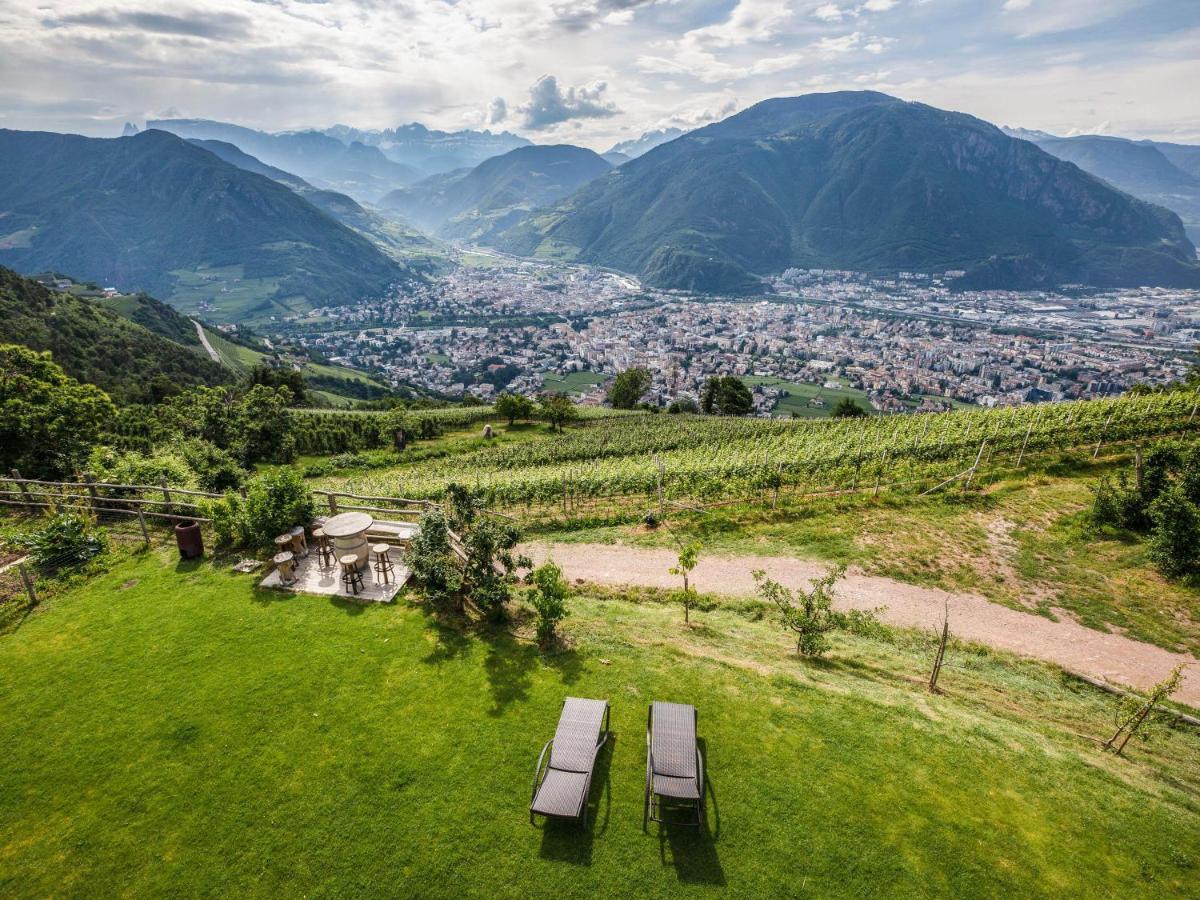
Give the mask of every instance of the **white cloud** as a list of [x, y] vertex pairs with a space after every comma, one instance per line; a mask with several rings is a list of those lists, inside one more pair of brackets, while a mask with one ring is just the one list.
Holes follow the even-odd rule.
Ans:
[[490, 125], [502, 123], [507, 117], [508, 110], [506, 101], [501, 97], [495, 97], [488, 105], [485, 115], [485, 123]]
[[885, 12], [893, 8], [898, 5], [899, 0], [867, 0], [863, 5], [862, 9], [869, 12]]
[[848, 15], [852, 15], [851, 11], [844, 10], [836, 4], [832, 3], [826, 3], [816, 8], [812, 14], [816, 18], [826, 22], [835, 22], [840, 21]]
[[600, 80], [587, 85], [568, 87], [563, 91], [554, 75], [543, 75], [529, 88], [529, 100], [515, 109], [521, 115], [523, 127], [533, 131], [540, 131], [571, 120], [611, 117], [617, 114], [618, 110], [615, 104], [605, 98], [607, 84]]

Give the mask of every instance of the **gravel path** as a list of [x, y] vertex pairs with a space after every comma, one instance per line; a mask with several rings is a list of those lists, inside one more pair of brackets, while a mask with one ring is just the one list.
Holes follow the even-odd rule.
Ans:
[[[1002, 606], [972, 593], [956, 593], [905, 584], [887, 578], [851, 573], [836, 586], [836, 605], [842, 608], [871, 609], [884, 606], [881, 619], [893, 625], [940, 630], [947, 601], [952, 632], [957, 637], [1052, 663], [1076, 673], [1144, 689], [1163, 679], [1175, 665], [1191, 662], [1176, 699], [1200, 709], [1200, 663], [1190, 656], [1176, 653], [1119, 635], [1093, 630], [1064, 617], [1057, 622]], [[677, 559], [671, 550], [638, 548], [617, 545], [532, 543], [522, 549], [537, 563], [553, 557], [568, 579], [613, 585], [626, 584], [664, 588], [678, 587], [681, 581], [667, 572]], [[751, 571], [761, 569], [776, 580], [792, 587], [828, 570], [824, 564], [788, 557], [702, 557], [690, 578], [700, 592], [744, 597], [755, 594]]]
[[204, 348], [214, 362], [221, 363], [221, 358], [218, 352], [212, 347], [204, 330], [200, 322], [193, 319], [192, 322], [196, 328], [198, 336]]

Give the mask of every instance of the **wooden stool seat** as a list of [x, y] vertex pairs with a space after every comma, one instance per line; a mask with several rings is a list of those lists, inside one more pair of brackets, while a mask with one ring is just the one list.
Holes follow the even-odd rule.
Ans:
[[274, 538], [274, 543], [278, 549], [279, 552], [290, 551], [292, 546], [292, 538], [290, 534], [281, 534]]
[[364, 587], [361, 573], [358, 567], [358, 558], [356, 554], [345, 554], [338, 559], [342, 570], [342, 585], [349, 591], [357, 595]]
[[291, 544], [292, 551], [297, 558], [303, 558], [308, 556], [308, 549], [305, 534], [305, 530], [303, 526], [295, 526], [289, 530], [288, 534]]
[[332, 567], [334, 555], [332, 546], [322, 527], [317, 527], [312, 530], [312, 535], [317, 547], [320, 563], [324, 568]]
[[394, 580], [394, 567], [389, 554], [391, 548], [389, 544], [383, 543], [378, 543], [370, 546], [370, 551], [374, 555], [373, 568], [377, 581], [387, 584]]
[[294, 556], [292, 552], [288, 551], [283, 551], [273, 556], [273, 561], [280, 574], [280, 582], [283, 584], [290, 584], [295, 582]]

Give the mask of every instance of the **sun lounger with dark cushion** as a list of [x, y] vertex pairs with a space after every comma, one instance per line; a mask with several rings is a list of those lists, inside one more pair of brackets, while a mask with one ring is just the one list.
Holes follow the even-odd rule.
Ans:
[[697, 744], [697, 712], [694, 706], [654, 701], [650, 706], [648, 713], [647, 738], [647, 761], [643, 828], [650, 820], [661, 822], [660, 813], [663, 800], [694, 806], [696, 826], [701, 825], [704, 809], [704, 775], [703, 760]]
[[[609, 707], [606, 700], [567, 698], [564, 702], [555, 737], [544, 746], [536, 767], [530, 810], [530, 822], [534, 821], [535, 814], [565, 818], [581, 819], [586, 828], [587, 822], [587, 804], [594, 765], [600, 749], [607, 740], [609, 732]], [[551, 751], [543, 772], [547, 750]]]

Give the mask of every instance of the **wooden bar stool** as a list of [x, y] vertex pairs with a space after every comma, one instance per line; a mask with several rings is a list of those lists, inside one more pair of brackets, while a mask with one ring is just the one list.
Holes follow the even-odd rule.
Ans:
[[290, 534], [281, 534], [274, 538], [274, 543], [277, 549], [277, 553], [292, 552], [292, 538]]
[[289, 530], [292, 551], [296, 558], [304, 558], [308, 556], [308, 550], [307, 541], [305, 535], [305, 530], [303, 526], [295, 526]]
[[289, 551], [283, 551], [273, 556], [273, 561], [279, 572], [281, 584], [289, 585], [295, 583], [296, 579], [294, 564], [294, 555]]
[[374, 556], [373, 567], [377, 581], [387, 584], [394, 580], [394, 567], [389, 555], [390, 545], [383, 543], [372, 545], [371, 551]]
[[333, 548], [322, 527], [317, 527], [313, 529], [312, 535], [316, 545], [321, 566], [325, 568], [329, 568], [333, 566], [334, 558]]
[[345, 554], [339, 560], [342, 571], [341, 579], [346, 590], [356, 595], [360, 593], [364, 587], [362, 575], [358, 565], [358, 558], [356, 554]]

